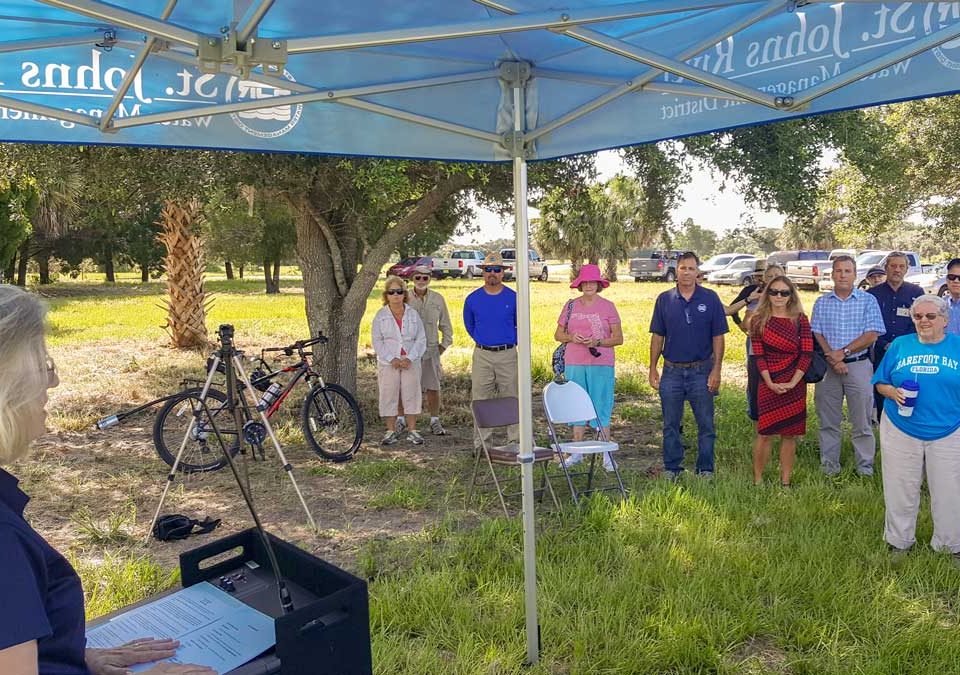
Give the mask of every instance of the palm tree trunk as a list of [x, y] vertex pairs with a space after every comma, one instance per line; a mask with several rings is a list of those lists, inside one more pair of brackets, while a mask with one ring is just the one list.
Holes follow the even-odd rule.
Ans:
[[203, 287], [205, 266], [201, 239], [194, 234], [194, 227], [201, 215], [201, 205], [196, 200], [183, 204], [167, 200], [161, 211], [161, 232], [157, 237], [166, 249], [165, 265], [167, 272], [167, 282], [168, 296], [165, 300], [168, 321], [164, 327], [170, 335], [173, 346], [177, 348], [201, 347], [207, 345], [207, 332], [205, 321], [207, 304]]
[[49, 284], [51, 283], [50, 274], [49, 255], [45, 252], [41, 252], [36, 258], [39, 271], [39, 283], [43, 285]]
[[145, 283], [149, 282], [149, 265], [146, 263], [140, 263], [141, 275], [141, 282]]
[[115, 283], [116, 281], [115, 270], [113, 256], [113, 249], [110, 245], [106, 246], [103, 254], [104, 258], [103, 262], [105, 273], [107, 283]]
[[618, 261], [615, 257], [611, 257], [606, 260], [606, 264], [605, 275], [608, 281], [613, 282], [617, 282], [617, 271]]
[[229, 261], [225, 261], [225, 272], [227, 280], [234, 280], [234, 272], [232, 263]]

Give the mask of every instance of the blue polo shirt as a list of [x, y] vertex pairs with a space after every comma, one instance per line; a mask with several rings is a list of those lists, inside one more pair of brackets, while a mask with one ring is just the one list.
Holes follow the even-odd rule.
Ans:
[[936, 344], [922, 344], [917, 334], [899, 337], [891, 343], [884, 358], [878, 365], [871, 384], [889, 384], [899, 388], [905, 380], [913, 380], [919, 384], [919, 390], [913, 414], [909, 418], [899, 415], [897, 403], [888, 398], [884, 398], [884, 416], [905, 434], [921, 440], [937, 440], [950, 435], [960, 428], [960, 335], [946, 334], [944, 339]]
[[516, 345], [517, 341], [516, 318], [516, 292], [507, 286], [502, 286], [502, 290], [497, 294], [488, 294], [483, 286], [468, 295], [463, 307], [463, 319], [466, 330], [475, 343], [485, 346]]
[[30, 498], [18, 488], [18, 479], [0, 468], [0, 594], [3, 609], [0, 613], [0, 650], [37, 639], [38, 645], [39, 674], [44, 675], [90, 675], [85, 663], [84, 599], [80, 579], [68, 561], [47, 543], [23, 518], [23, 511]]
[[910, 308], [915, 298], [925, 294], [921, 287], [904, 281], [896, 291], [886, 281], [866, 291], [875, 297], [879, 305], [886, 330], [884, 334], [879, 336], [874, 345], [877, 360], [882, 357], [889, 345], [894, 339], [903, 335], [916, 333], [915, 325], [910, 314]]
[[728, 326], [722, 303], [715, 292], [697, 285], [689, 301], [684, 298], [676, 288], [661, 293], [656, 300], [650, 325], [650, 332], [664, 337], [663, 358], [672, 362], [685, 363], [710, 359], [713, 355], [713, 337], [729, 332]]
[[960, 335], [960, 300], [954, 300], [949, 293], [945, 297], [948, 303], [950, 311], [949, 321], [946, 330], [949, 333]]

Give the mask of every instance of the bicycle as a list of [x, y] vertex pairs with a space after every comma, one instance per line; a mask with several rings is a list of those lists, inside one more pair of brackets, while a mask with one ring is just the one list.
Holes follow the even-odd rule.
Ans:
[[[327, 338], [321, 335], [313, 339], [297, 341], [289, 346], [263, 349], [250, 376], [250, 386], [261, 394], [257, 405], [268, 418], [277, 412], [297, 384], [303, 379], [311, 387], [301, 407], [300, 417], [301, 427], [308, 444], [318, 455], [335, 462], [347, 461], [357, 452], [363, 437], [364, 427], [362, 415], [354, 397], [340, 385], [326, 382], [312, 367], [309, 358], [314, 354], [305, 348], [328, 342]], [[226, 394], [213, 386], [209, 389], [205, 406], [200, 399], [202, 387], [189, 387], [167, 398], [163, 406], [157, 413], [153, 430], [154, 445], [160, 458], [172, 467], [182, 443], [187, 443], [177, 469], [185, 473], [192, 473], [218, 470], [227, 464], [219, 445], [207, 445], [213, 436], [214, 424], [225, 439], [235, 438], [227, 443], [229, 452], [233, 455], [240, 451], [241, 442], [246, 442], [262, 453], [263, 425], [255, 419], [255, 413], [243, 394], [248, 388], [241, 383], [241, 416], [244, 421], [239, 430], [226, 410]], [[286, 357], [298, 356], [297, 363], [272, 370], [267, 363], [266, 354], [280, 352]], [[191, 431], [189, 439], [185, 437], [195, 412], [203, 409]], [[293, 375], [283, 384], [274, 380], [285, 374]]]

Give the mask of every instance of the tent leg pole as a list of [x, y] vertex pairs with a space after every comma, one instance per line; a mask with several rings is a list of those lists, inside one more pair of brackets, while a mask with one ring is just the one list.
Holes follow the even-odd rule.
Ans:
[[[524, 581], [527, 651], [527, 664], [533, 665], [539, 662], [539, 629], [537, 605], [536, 544], [534, 486], [531, 361], [530, 285], [527, 198], [527, 164], [522, 152], [516, 154], [513, 161], [516, 242], [517, 338], [519, 421], [519, 460], [521, 464], [523, 531]], [[513, 90], [514, 116], [514, 131], [523, 133], [525, 124], [524, 82], [515, 82]]]

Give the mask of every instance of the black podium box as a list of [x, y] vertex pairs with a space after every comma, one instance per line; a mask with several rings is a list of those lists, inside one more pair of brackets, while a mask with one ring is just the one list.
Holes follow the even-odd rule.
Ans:
[[231, 671], [231, 675], [268, 675], [275, 672], [284, 675], [372, 675], [367, 585], [365, 581], [288, 543], [268, 534], [280, 568], [280, 573], [292, 596], [295, 609], [291, 614], [283, 614], [269, 560], [257, 530], [252, 528], [180, 554], [180, 565], [183, 588], [205, 581], [225, 586], [238, 599], [274, 618], [276, 633], [275, 653], [262, 656], [251, 663]]

